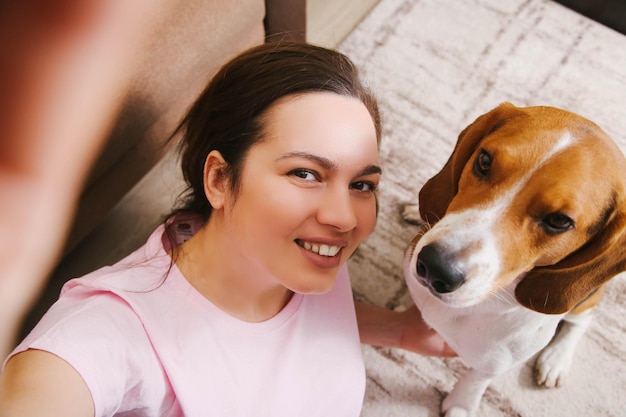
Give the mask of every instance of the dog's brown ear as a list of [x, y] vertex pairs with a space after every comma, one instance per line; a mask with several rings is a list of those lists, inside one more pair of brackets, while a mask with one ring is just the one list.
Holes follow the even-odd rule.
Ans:
[[596, 235], [581, 248], [554, 265], [536, 268], [530, 271], [520, 282], [517, 286], [515, 292], [517, 300], [527, 308], [546, 314], [561, 314], [569, 311], [592, 294], [601, 285], [619, 273], [626, 271], [626, 213], [623, 209], [614, 212], [612, 217]]
[[489, 112], [480, 116], [460, 133], [454, 151], [440, 172], [426, 182], [419, 194], [419, 208], [422, 219], [428, 223], [433, 224], [443, 217], [450, 203], [458, 191], [458, 181], [465, 166], [483, 138], [499, 129], [509, 119], [521, 110], [511, 104], [505, 102]]

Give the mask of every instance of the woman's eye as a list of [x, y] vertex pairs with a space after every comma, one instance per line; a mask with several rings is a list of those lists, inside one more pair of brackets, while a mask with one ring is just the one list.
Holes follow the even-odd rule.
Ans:
[[307, 181], [314, 181], [317, 179], [317, 175], [312, 171], [307, 169], [295, 169], [290, 172], [290, 175], [292, 175], [300, 179]]
[[365, 181], [359, 181], [361, 182], [356, 182], [352, 184], [351, 188], [364, 192], [373, 192], [377, 190], [377, 186], [373, 183]]

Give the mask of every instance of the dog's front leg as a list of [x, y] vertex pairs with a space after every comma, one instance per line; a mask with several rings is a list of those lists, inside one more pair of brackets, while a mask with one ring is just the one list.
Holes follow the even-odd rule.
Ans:
[[482, 397], [486, 389], [489, 385], [494, 375], [481, 372], [471, 368], [455, 385], [452, 391], [444, 400], [441, 408], [446, 417], [470, 417], [474, 415], [479, 406]]
[[578, 314], [571, 313], [564, 317], [561, 327], [551, 342], [546, 346], [538, 357], [535, 365], [536, 373], [536, 380], [539, 385], [543, 385], [549, 388], [560, 386], [563, 382], [569, 371], [575, 353], [575, 349], [588, 327], [592, 319], [591, 310], [587, 310]]

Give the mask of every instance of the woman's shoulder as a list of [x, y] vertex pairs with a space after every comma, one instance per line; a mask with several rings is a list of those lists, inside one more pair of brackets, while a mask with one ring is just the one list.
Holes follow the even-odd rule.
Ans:
[[94, 291], [87, 293], [72, 293], [62, 297], [47, 311], [39, 322], [17, 348], [16, 351], [34, 348], [50, 351], [62, 357], [66, 354], [70, 356], [84, 357], [85, 352], [89, 352], [91, 356], [97, 356], [106, 352], [113, 353], [115, 349], [124, 350], [124, 345], [131, 346], [145, 338], [140, 318], [136, 315], [130, 305], [114, 293], [109, 291]]
[[108, 375], [118, 383], [115, 373], [108, 374], [109, 370], [123, 374], [132, 363], [141, 363], [144, 359], [148, 360], [151, 347], [149, 338], [145, 331], [143, 319], [132, 302], [132, 294], [146, 293], [158, 287], [165, 278], [168, 266], [167, 255], [163, 250], [158, 250], [153, 238], [160, 238], [161, 232], [157, 229], [145, 245], [119, 262], [111, 266], [106, 266], [82, 277], [70, 280], [64, 285], [59, 298], [47, 311], [23, 341], [17, 346], [12, 355], [30, 349], [37, 349], [53, 353], [84, 372], [86, 379], [98, 374]]
[[98, 412], [110, 413], [114, 410], [106, 409], [112, 404], [119, 404], [127, 396], [126, 389], [141, 383], [144, 378], [152, 382], [145, 385], [144, 394], [154, 399], [154, 393], [163, 392], [167, 387], [161, 371], [158, 358], [154, 353], [148, 336], [145, 332], [141, 320], [124, 300], [110, 292], [103, 291], [85, 298], [71, 296], [63, 299], [53, 305], [27, 337], [22, 341], [7, 360], [20, 353], [32, 349], [50, 353], [68, 363], [81, 377], [88, 387]]

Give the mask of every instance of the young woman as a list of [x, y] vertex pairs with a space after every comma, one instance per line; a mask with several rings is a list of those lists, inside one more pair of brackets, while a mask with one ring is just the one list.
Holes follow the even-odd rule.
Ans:
[[0, 378], [0, 416], [25, 416], [359, 416], [366, 380], [359, 342], [400, 347], [428, 354], [452, 355], [440, 339], [424, 326], [415, 310], [402, 314], [353, 302], [346, 261], [375, 227], [377, 206], [376, 191], [381, 173], [378, 152], [381, 129], [376, 101], [360, 81], [351, 60], [335, 51], [305, 44], [283, 43], [258, 46], [233, 59], [217, 74], [187, 114], [177, 132], [182, 133], [181, 164], [189, 188], [183, 203], [151, 236], [145, 246], [118, 263], [66, 283], [60, 298], [29, 336], [12, 353]]

